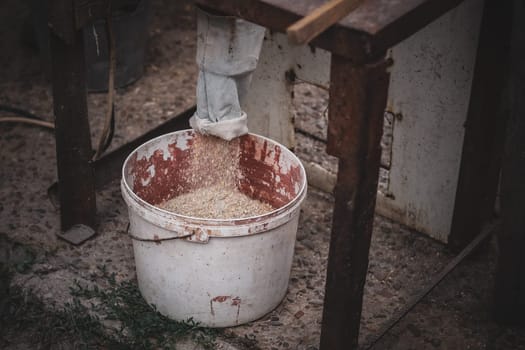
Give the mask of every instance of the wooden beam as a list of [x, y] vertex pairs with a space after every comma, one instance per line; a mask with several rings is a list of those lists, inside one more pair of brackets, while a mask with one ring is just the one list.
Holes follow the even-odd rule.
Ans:
[[353, 10], [359, 6], [364, 0], [330, 0], [287, 28], [287, 34], [291, 43], [299, 45], [307, 44], [314, 38], [331, 26], [338, 22], [349, 14]]

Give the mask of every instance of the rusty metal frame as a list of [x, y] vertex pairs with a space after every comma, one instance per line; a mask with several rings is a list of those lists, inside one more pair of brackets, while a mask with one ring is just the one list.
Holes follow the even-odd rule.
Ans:
[[465, 125], [465, 133], [451, 229], [449, 240], [449, 246], [457, 251], [465, 247], [479, 232], [484, 222], [491, 219], [494, 214], [495, 201], [498, 187], [508, 112], [502, 108], [504, 89], [508, 74], [509, 52], [511, 25], [511, 1], [502, 2], [491, 0], [486, 0], [482, 21], [468, 113]]
[[77, 224], [83, 224], [94, 228], [96, 220], [96, 208], [94, 174], [90, 162], [92, 155], [91, 140], [87, 107], [87, 94], [85, 74], [84, 42], [82, 32], [74, 29], [73, 19], [74, 9], [71, 1], [58, 0], [53, 2], [51, 19], [63, 18], [64, 32], [61, 33], [51, 27], [50, 36], [53, 87], [53, 97], [55, 120], [55, 129], [58, 178], [62, 185], [59, 194], [61, 204], [61, 230], [65, 231]]
[[327, 153], [339, 157], [339, 167], [335, 192], [335, 201], [329, 252], [321, 337], [321, 349], [353, 349], [357, 347], [362, 306], [363, 289], [366, 279], [379, 172], [384, 114], [387, 100], [389, 77], [387, 68], [390, 63], [384, 56], [380, 60], [364, 65], [354, 65], [349, 59], [332, 54]]
[[[428, 0], [419, 8], [425, 15], [417, 16], [416, 11], [378, 32], [376, 37], [335, 26], [319, 37], [313, 44], [332, 49], [332, 57], [329, 126], [327, 152], [339, 158], [339, 170], [335, 195], [335, 204], [327, 274], [327, 279], [321, 338], [321, 350], [357, 349], [363, 292], [366, 277], [380, 162], [380, 141], [388, 88], [388, 62], [385, 58], [385, 50], [425, 25], [460, 2], [460, 0], [447, 0], [443, 6], [439, 0]], [[64, 77], [55, 74], [53, 79], [55, 111], [57, 118], [57, 153], [61, 193], [63, 227], [80, 220], [94, 225], [95, 211], [94, 203], [95, 187], [99, 188], [120, 174], [120, 167], [125, 157], [136, 145], [157, 134], [149, 133], [96, 162], [93, 169], [85, 152], [92, 149], [85, 136], [89, 134], [84, 92], [85, 82], [83, 74], [73, 75], [82, 68], [83, 61], [75, 33], [72, 9], [66, 7], [73, 2], [61, 0], [55, 17], [56, 29], [65, 28], [55, 39], [54, 53], [55, 65], [63, 63]], [[283, 10], [279, 18], [265, 18], [269, 23], [262, 23], [261, 11], [254, 11], [255, 5], [265, 10], [272, 6], [260, 1], [226, 1], [216, 2], [200, 0], [198, 2], [251, 19], [256, 18], [259, 23], [273, 30], [283, 30], [283, 24], [294, 21], [298, 17]], [[185, 121], [191, 110], [172, 124], [173, 129], [155, 128], [158, 133], [185, 127]], [[73, 83], [81, 88], [75, 90], [75, 99], [67, 99], [65, 88]], [[81, 113], [75, 117], [79, 123], [71, 129], [64, 129], [75, 115], [75, 111]], [[85, 186], [80, 190], [76, 187], [81, 179]], [[486, 101], [492, 107], [499, 101]], [[486, 0], [496, 6], [496, 0]], [[72, 109], [75, 103], [79, 111]], [[66, 194], [73, 189], [74, 195]], [[388, 33], [397, 29], [399, 33]], [[82, 177], [74, 180], [73, 175]]]
[[496, 321], [504, 325], [521, 326], [525, 324], [525, 275], [522, 270], [525, 265], [525, 255], [523, 254], [525, 246], [525, 218], [522, 211], [525, 206], [525, 188], [523, 179], [525, 178], [525, 160], [523, 156], [525, 152], [525, 107], [523, 97], [525, 93], [525, 63], [523, 59], [525, 52], [525, 5], [521, 0], [508, 1], [512, 4], [513, 24], [511, 42], [509, 73], [509, 94], [508, 98], [510, 113], [507, 130], [501, 175], [501, 213], [502, 229], [497, 238], [499, 254], [496, 269], [494, 296], [493, 315]]
[[[92, 20], [106, 16], [109, 10], [109, 0], [57, 0], [50, 2], [48, 16], [53, 74], [52, 78], [57, 162], [59, 186], [55, 182], [47, 192], [60, 203], [61, 231], [65, 232], [75, 225], [82, 224], [94, 229], [96, 225], [96, 191], [112, 180], [119, 177], [122, 165], [127, 155], [136, 147], [152, 138], [168, 132], [189, 128], [189, 119], [194, 112], [195, 106], [96, 161], [91, 160], [93, 155], [88, 116], [85, 60], [82, 27]], [[116, 3], [125, 4], [127, 0], [120, 0]]]

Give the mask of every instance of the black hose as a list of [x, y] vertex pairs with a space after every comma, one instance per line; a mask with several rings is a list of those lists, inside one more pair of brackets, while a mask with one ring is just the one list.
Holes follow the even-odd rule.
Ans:
[[6, 112], [18, 115], [24, 117], [32, 119], [40, 120], [44, 121], [45, 119], [34, 114], [30, 112], [16, 107], [0, 104], [0, 111]]

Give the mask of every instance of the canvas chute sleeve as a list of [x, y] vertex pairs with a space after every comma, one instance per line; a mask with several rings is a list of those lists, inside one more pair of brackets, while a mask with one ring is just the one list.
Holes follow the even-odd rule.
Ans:
[[196, 59], [199, 70], [196, 93], [197, 103], [197, 111], [190, 120], [191, 127], [200, 133], [212, 135], [229, 140], [248, 133], [247, 120], [247, 115], [242, 109], [243, 100], [249, 87], [252, 74], [257, 65], [265, 32], [265, 28], [235, 17], [211, 15], [199, 9], [197, 16], [197, 52]]

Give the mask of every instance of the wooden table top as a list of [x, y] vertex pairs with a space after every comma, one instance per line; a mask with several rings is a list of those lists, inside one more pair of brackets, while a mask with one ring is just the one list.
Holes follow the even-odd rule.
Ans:
[[[367, 0], [337, 24], [333, 26], [316, 38], [311, 44], [343, 56], [353, 59], [357, 62], [371, 60], [375, 57], [382, 54], [388, 49], [417, 31], [458, 5], [463, 0]], [[230, 15], [234, 15], [264, 26], [273, 31], [284, 32], [288, 26], [326, 2], [325, 0], [302, 0], [298, 1], [280, 0], [196, 0], [197, 4], [204, 8], [210, 9]]]

